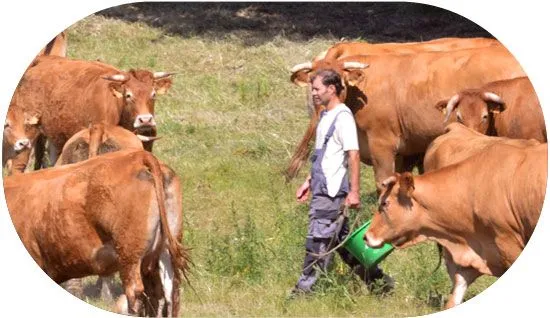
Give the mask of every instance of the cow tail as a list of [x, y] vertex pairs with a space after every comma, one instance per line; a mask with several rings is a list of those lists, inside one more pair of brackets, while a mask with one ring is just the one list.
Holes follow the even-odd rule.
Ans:
[[[170, 230], [164, 202], [165, 202], [164, 187], [162, 177], [162, 173], [160, 165], [156, 158], [151, 154], [147, 152], [143, 152], [144, 156], [143, 155], [144, 160], [143, 164], [148, 167], [153, 177], [155, 190], [159, 209], [162, 235], [168, 239], [167, 245], [171, 258], [172, 265], [174, 269], [174, 273], [178, 279], [183, 275], [188, 282], [187, 273], [189, 269], [189, 262], [188, 251], [183, 248], [182, 244], [175, 239]], [[177, 285], [176, 288], [180, 288]]]
[[432, 271], [431, 275], [434, 275], [436, 272], [440, 267], [442, 263], [442, 259], [443, 255], [442, 256], [443, 249], [442, 245], [438, 243], [436, 243], [436, 245], [438, 253], [438, 264], [437, 264], [435, 269]]
[[310, 121], [309, 126], [298, 147], [297, 147], [288, 167], [286, 173], [286, 181], [288, 182], [295, 178], [301, 168], [304, 164], [309, 154], [310, 150], [310, 141], [315, 137], [317, 125], [319, 120], [320, 111], [321, 111], [320, 107], [316, 107], [315, 111], [312, 115]]

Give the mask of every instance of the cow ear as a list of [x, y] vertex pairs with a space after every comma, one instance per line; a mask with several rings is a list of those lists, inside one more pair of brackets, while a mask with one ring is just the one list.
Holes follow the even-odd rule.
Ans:
[[414, 190], [414, 180], [413, 176], [410, 172], [406, 172], [401, 175], [401, 176], [399, 180], [399, 193], [403, 196], [407, 198], [411, 197]]
[[117, 98], [123, 98], [124, 94], [124, 88], [122, 83], [118, 82], [110, 82], [109, 84], [109, 88], [114, 96]]
[[305, 69], [306, 70], [301, 70], [294, 72], [291, 76], [290, 80], [296, 85], [300, 87], [305, 87], [309, 85], [310, 81], [309, 74], [311, 70]]
[[154, 81], [154, 87], [156, 94], [160, 95], [165, 94], [172, 85], [172, 79], [170, 78], [163, 78]]
[[355, 86], [359, 83], [363, 81], [365, 77], [365, 75], [363, 71], [358, 69], [354, 69], [349, 71], [348, 70], [345, 74], [346, 78], [346, 83], [351, 86]]

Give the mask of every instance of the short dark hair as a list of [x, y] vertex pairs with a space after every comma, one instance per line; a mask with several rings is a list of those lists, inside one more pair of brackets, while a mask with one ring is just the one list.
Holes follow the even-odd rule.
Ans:
[[342, 80], [340, 75], [335, 71], [331, 69], [320, 69], [315, 72], [311, 78], [311, 84], [319, 76], [322, 80], [323, 85], [328, 86], [333, 84], [336, 90], [336, 94], [339, 95], [344, 88], [342, 84]]

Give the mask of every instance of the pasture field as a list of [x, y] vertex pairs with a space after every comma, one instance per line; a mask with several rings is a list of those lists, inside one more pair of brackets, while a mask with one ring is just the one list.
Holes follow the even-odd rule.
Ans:
[[[286, 296], [300, 274], [304, 253], [304, 243], [307, 224], [307, 206], [295, 203], [294, 192], [306, 176], [308, 165], [295, 180], [286, 184], [283, 172], [308, 123], [304, 90], [289, 82], [290, 68], [294, 65], [308, 60], [338, 40], [328, 36], [299, 40], [288, 38], [281, 34], [251, 46], [245, 38], [229, 33], [225, 36], [216, 38], [196, 36], [183, 37], [169, 34], [141, 22], [132, 22], [96, 15], [80, 21], [68, 29], [70, 58], [104, 61], [121, 69], [144, 68], [154, 71], [176, 72], [173, 85], [166, 95], [158, 97], [156, 104], [158, 132], [163, 138], [155, 143], [154, 153], [177, 171], [183, 183], [185, 245], [190, 248], [194, 265], [189, 275], [192, 288], [184, 283], [182, 297], [182, 316], [416, 316], [439, 311], [450, 290], [450, 282], [443, 265], [432, 274], [438, 263], [438, 254], [434, 244], [426, 243], [409, 249], [394, 251], [380, 266], [397, 281], [393, 295], [383, 297], [371, 294], [336, 256], [332, 270], [321, 278], [315, 296], [287, 301]], [[363, 165], [361, 186], [363, 209], [358, 212], [360, 220], [367, 220], [375, 207], [376, 199], [372, 168]], [[468, 289], [466, 299], [473, 297], [492, 284], [494, 278], [482, 277]], [[86, 298], [88, 302], [103, 309], [111, 305], [96, 298]]]

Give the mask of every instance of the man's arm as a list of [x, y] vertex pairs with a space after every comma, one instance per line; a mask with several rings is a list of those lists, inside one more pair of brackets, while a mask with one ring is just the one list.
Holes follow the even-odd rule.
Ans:
[[348, 158], [348, 166], [350, 186], [350, 191], [346, 198], [345, 204], [351, 208], [360, 208], [360, 198], [359, 193], [360, 185], [360, 156], [358, 150], [347, 150]]

